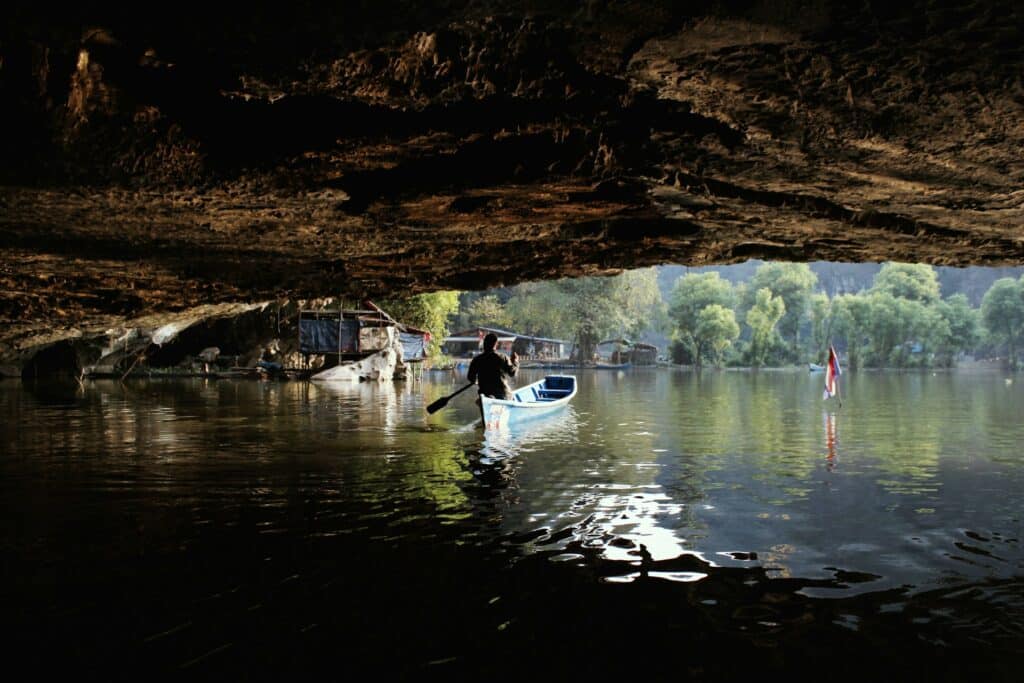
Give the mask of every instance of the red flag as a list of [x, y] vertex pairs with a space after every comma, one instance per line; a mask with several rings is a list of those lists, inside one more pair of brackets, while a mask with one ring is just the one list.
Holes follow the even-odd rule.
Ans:
[[841, 373], [838, 357], [833, 347], [830, 344], [829, 351], [829, 356], [825, 373], [825, 388], [823, 396], [823, 400], [830, 398], [838, 393], [838, 377]]

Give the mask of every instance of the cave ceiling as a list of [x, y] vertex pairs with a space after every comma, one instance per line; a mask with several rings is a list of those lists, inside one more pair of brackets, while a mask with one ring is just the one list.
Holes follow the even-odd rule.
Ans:
[[596, 2], [349, 2], [330, 10], [313, 3], [236, 3], [97, 10], [16, 4], [0, 33], [3, 165], [0, 172], [0, 344], [19, 344], [33, 334], [104, 327], [130, 318], [206, 304], [310, 296], [381, 297], [444, 289], [471, 289], [671, 262], [703, 265], [747, 260], [919, 261], [940, 265], [1024, 264], [1024, 34], [1019, 2]]

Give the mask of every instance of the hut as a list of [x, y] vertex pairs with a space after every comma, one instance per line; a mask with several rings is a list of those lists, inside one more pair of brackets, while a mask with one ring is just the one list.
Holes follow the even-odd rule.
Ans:
[[453, 357], [470, 357], [482, 351], [483, 338], [489, 333], [495, 334], [498, 338], [497, 350], [506, 353], [514, 351], [524, 359], [557, 359], [565, 357], [569, 341], [526, 335], [502, 329], [479, 326], [454, 333], [444, 340], [443, 349], [446, 354]]
[[625, 339], [620, 338], [600, 341], [595, 348], [598, 362], [613, 365], [624, 365], [631, 362], [629, 358], [631, 342]]
[[507, 353], [512, 351], [518, 335], [510, 331], [486, 327], [475, 327], [456, 332], [445, 338], [442, 348], [445, 354], [455, 358], [466, 358], [471, 357], [482, 351], [484, 337], [489, 333], [493, 333], [498, 337], [497, 350]]
[[429, 331], [419, 329], [400, 323], [370, 301], [364, 301], [362, 309], [316, 310], [303, 310], [299, 312], [298, 331], [299, 350], [304, 356], [319, 355], [332, 359], [335, 365], [356, 364], [361, 363], [374, 356], [393, 351], [397, 368], [389, 368], [383, 374], [402, 376], [405, 364], [420, 362], [427, 357], [427, 349], [431, 336]]
[[623, 338], [605, 340], [598, 343], [597, 347], [598, 361], [618, 365], [633, 364], [631, 365], [656, 365], [658, 349], [656, 346], [641, 342], [636, 342]]
[[630, 354], [630, 358], [633, 365], [655, 365], [657, 361], [658, 347], [653, 345], [641, 342], [633, 342]]
[[519, 335], [514, 344], [514, 350], [521, 356], [526, 359], [546, 360], [561, 359], [566, 357], [570, 341], [526, 335]]

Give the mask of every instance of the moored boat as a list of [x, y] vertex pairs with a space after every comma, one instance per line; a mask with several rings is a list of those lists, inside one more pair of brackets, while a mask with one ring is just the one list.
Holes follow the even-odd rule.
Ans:
[[612, 370], [617, 370], [628, 369], [632, 366], [630, 362], [620, 363], [607, 363], [598, 361], [594, 367], [595, 369]]
[[481, 406], [485, 430], [496, 430], [537, 417], [544, 416], [567, 405], [575, 395], [577, 390], [576, 377], [571, 375], [549, 375], [541, 380], [516, 390], [509, 400], [494, 399], [486, 396], [481, 396]]

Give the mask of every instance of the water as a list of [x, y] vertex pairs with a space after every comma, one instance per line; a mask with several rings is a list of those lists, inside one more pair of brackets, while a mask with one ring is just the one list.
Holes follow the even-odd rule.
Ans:
[[[358, 667], [395, 679], [430, 675], [506, 677], [645, 676], [716, 680], [774, 674], [813, 673], [1019, 680], [1016, 663], [1024, 652], [1024, 454], [1024, 379], [996, 373], [848, 373], [842, 377], [842, 403], [821, 401], [822, 376], [801, 372], [682, 372], [636, 369], [623, 372], [581, 371], [579, 393], [566, 412], [484, 440], [469, 391], [432, 417], [424, 406], [457, 388], [461, 379], [438, 375], [409, 383], [328, 387], [304, 383], [187, 380], [71, 385], [0, 383], [2, 603], [9, 650], [32, 661], [36, 673], [60, 668], [103, 678], [127, 678], [156, 672], [237, 678], [340, 676]], [[522, 383], [542, 376], [523, 370]]]

